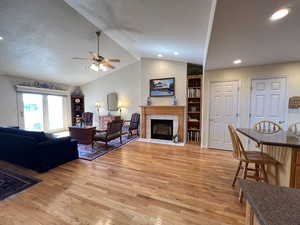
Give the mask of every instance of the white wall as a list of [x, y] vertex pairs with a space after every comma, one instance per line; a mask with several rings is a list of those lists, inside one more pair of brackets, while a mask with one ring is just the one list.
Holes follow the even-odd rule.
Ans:
[[[97, 80], [81, 86], [82, 91], [85, 96], [85, 110], [95, 113], [97, 116], [95, 105], [98, 101], [102, 106], [100, 112], [101, 115], [107, 115], [107, 94], [114, 92], [118, 93], [119, 100], [126, 105], [126, 111], [122, 113], [122, 117], [126, 119], [130, 119], [132, 113], [141, 111], [139, 106], [146, 105], [147, 98], [149, 95], [149, 83], [150, 79], [158, 78], [175, 77], [175, 91], [178, 103], [178, 105], [186, 105], [186, 99], [185, 95], [186, 91], [186, 77], [187, 63], [155, 59], [144, 58], [133, 64], [127, 66], [106, 76], [102, 77]], [[171, 105], [171, 97], [153, 97], [152, 100], [153, 105]], [[98, 120], [96, 117], [94, 121], [97, 126]], [[119, 115], [119, 112], [114, 112], [113, 115]]]
[[[274, 64], [270, 65], [256, 66], [240, 68], [235, 68], [220, 70], [214, 70], [206, 71], [204, 77], [204, 84], [203, 107], [203, 122], [202, 126], [203, 134], [203, 139], [202, 145], [207, 148], [208, 141], [209, 119], [209, 88], [210, 82], [215, 81], [227, 81], [236, 80], [240, 81], [240, 122], [239, 126], [244, 128], [249, 127], [250, 96], [251, 80], [255, 78], [282, 77], [284, 76], [287, 77], [287, 93], [288, 97], [295, 96], [300, 96], [300, 63], [287, 63], [283, 64]], [[300, 109], [294, 110], [288, 110], [288, 124], [300, 121]]]
[[6, 76], [0, 76], [0, 126], [18, 126], [17, 105], [16, 91], [15, 90], [12, 81]]
[[[141, 87], [142, 104], [146, 106], [147, 98], [150, 94], [149, 89], [150, 88], [149, 81], [151, 79], [162, 78], [175, 77], [175, 94], [177, 99], [178, 105], [186, 105], [186, 90], [187, 68], [187, 63], [173, 61], [147, 58], [143, 58], [141, 61], [142, 68], [141, 70], [142, 80]], [[171, 105], [171, 97], [152, 97], [152, 105]]]
[[[81, 86], [82, 91], [85, 97], [85, 111], [93, 112], [97, 116], [95, 105], [97, 101], [101, 104], [100, 115], [107, 115], [107, 94], [114, 92], [118, 93], [118, 99], [126, 108], [122, 113], [122, 117], [126, 119], [130, 119], [131, 114], [135, 112], [139, 112], [140, 98], [141, 66], [140, 61], [129, 65], [106, 76], [102, 77], [95, 81], [89, 83], [85, 85]], [[111, 114], [119, 115], [119, 112], [115, 112]], [[95, 119], [96, 124], [98, 119]]]

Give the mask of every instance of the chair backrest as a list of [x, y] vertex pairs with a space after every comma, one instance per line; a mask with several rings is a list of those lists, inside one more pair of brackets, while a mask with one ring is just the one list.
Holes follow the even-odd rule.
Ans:
[[291, 124], [288, 129], [289, 131], [296, 134], [300, 134], [300, 122], [296, 122], [298, 123]]
[[90, 126], [94, 125], [93, 124], [93, 113], [89, 112], [86, 112], [82, 113], [82, 118], [85, 124], [85, 125]]
[[131, 119], [129, 127], [131, 129], [138, 129], [140, 121], [140, 114], [138, 113], [133, 113]]
[[254, 125], [254, 129], [259, 132], [261, 133], [270, 134], [276, 133], [282, 130], [281, 126], [274, 122], [266, 120], [263, 120], [258, 122]]
[[110, 122], [107, 125], [107, 135], [118, 133], [122, 134], [121, 133], [123, 124], [123, 121], [121, 120], [114, 120]]
[[228, 126], [228, 127], [230, 135], [232, 141], [233, 149], [233, 157], [238, 160], [243, 159], [247, 160], [247, 154], [246, 156], [245, 151], [242, 143], [237, 133], [235, 128], [231, 125]]

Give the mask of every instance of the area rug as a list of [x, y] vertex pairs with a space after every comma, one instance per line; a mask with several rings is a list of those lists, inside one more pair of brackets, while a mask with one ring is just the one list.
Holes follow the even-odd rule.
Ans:
[[122, 136], [122, 144], [120, 143], [120, 139], [118, 138], [109, 142], [107, 147], [106, 148], [105, 143], [98, 142], [94, 144], [94, 148], [93, 150], [91, 145], [86, 145], [78, 144], [79, 158], [92, 161], [93, 160], [107, 153], [117, 149], [122, 146], [138, 138], [137, 136]]
[[26, 176], [20, 174], [3, 168], [0, 168], [0, 202], [8, 197], [18, 193], [42, 181], [40, 180]]

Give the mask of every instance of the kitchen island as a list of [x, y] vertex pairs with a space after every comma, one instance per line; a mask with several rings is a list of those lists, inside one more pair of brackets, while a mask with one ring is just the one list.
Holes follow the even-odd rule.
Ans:
[[272, 157], [279, 162], [277, 169], [272, 167], [272, 165], [268, 165], [267, 170], [268, 177], [271, 184], [295, 188], [300, 188], [300, 136], [288, 131], [280, 131], [276, 133], [272, 134], [267, 134], [261, 133], [253, 129], [242, 128], [238, 128], [237, 131], [254, 141], [261, 147], [264, 152]]
[[284, 187], [279, 187], [271, 185], [265, 183], [255, 182], [247, 180], [241, 180], [240, 183], [246, 199], [246, 218], [245, 224], [248, 225], [300, 225], [300, 190]]

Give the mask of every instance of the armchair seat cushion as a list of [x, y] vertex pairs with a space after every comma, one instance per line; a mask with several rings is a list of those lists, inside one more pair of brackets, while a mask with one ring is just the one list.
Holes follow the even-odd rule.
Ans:
[[106, 138], [106, 134], [108, 133], [104, 132], [99, 132], [101, 133], [96, 133], [94, 137], [94, 140], [101, 140]]
[[95, 137], [94, 135], [94, 140], [97, 141], [97, 140], [101, 141], [112, 140], [116, 138], [120, 137], [120, 132], [107, 135], [107, 133], [105, 132], [99, 132], [101, 133], [96, 133]]

